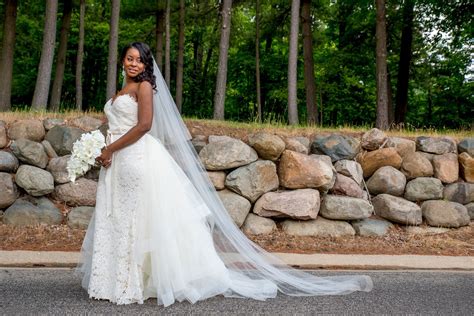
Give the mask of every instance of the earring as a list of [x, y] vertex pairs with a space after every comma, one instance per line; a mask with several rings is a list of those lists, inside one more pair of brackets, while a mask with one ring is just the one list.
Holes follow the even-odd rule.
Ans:
[[121, 73], [123, 78], [125, 78], [126, 75], [124, 67], [122, 67], [122, 72]]

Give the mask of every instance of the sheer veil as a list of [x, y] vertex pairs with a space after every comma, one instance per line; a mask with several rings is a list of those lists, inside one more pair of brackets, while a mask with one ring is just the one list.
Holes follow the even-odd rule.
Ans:
[[318, 277], [286, 265], [283, 261], [260, 247], [247, 238], [235, 224], [222, 203], [200, 160], [198, 155], [191, 143], [191, 136], [178, 111], [168, 88], [155, 61], [153, 61], [157, 90], [153, 98], [153, 124], [149, 134], [161, 142], [186, 174], [199, 193], [212, 214], [207, 220], [211, 229], [216, 250], [228, 269], [241, 281], [265, 280], [273, 283], [284, 294], [296, 296], [328, 295], [333, 294], [345, 294], [355, 291], [370, 291], [373, 286], [370, 277], [362, 275], [327, 277]]

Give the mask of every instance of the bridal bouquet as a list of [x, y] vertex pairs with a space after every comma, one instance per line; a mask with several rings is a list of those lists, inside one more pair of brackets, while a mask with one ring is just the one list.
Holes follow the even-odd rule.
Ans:
[[100, 156], [102, 148], [106, 145], [104, 136], [98, 129], [89, 133], [83, 134], [80, 139], [73, 144], [73, 148], [71, 156], [67, 163], [68, 177], [70, 181], [74, 182], [77, 177], [84, 174], [96, 163], [95, 159]]

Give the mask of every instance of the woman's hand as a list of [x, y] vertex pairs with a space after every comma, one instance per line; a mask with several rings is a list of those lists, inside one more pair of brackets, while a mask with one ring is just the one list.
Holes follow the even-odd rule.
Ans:
[[101, 155], [96, 158], [96, 161], [102, 165], [103, 167], [107, 168], [110, 166], [112, 159], [112, 157], [113, 153], [106, 147], [105, 146], [102, 150]]

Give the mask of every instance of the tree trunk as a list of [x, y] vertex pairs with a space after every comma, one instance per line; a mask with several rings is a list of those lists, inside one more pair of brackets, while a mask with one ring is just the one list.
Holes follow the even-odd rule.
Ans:
[[290, 125], [297, 125], [299, 122], [298, 118], [297, 97], [297, 66], [298, 44], [299, 11], [300, 5], [300, 0], [292, 0], [291, 11], [291, 23], [289, 45], [288, 70], [288, 120]]
[[259, 23], [260, 17], [260, 5], [259, 0], [256, 0], [256, 45], [255, 43], [256, 49], [256, 84], [257, 106], [257, 122], [261, 123], [262, 121], [262, 113], [261, 94], [260, 71], [260, 27]]
[[216, 87], [214, 99], [214, 109], [213, 118], [215, 119], [224, 120], [224, 109], [226, 89], [227, 71], [228, 52], [230, 35], [231, 21], [232, 0], [223, 0], [222, 10], [221, 12], [222, 18], [222, 22], [220, 38], [219, 51], [219, 58], [218, 71], [216, 81]]
[[120, 0], [112, 0], [111, 14], [110, 25], [108, 62], [107, 79], [107, 85], [106, 94], [107, 100], [111, 98], [116, 94], [117, 86], [116, 79], [117, 81], [117, 65], [118, 43], [118, 30], [119, 26], [120, 6]]
[[161, 9], [156, 12], [156, 55], [155, 59], [160, 71], [163, 71], [163, 37], [165, 21], [165, 11]]
[[166, 8], [165, 25], [165, 33], [166, 38], [165, 43], [165, 80], [167, 84], [168, 88], [170, 88], [170, 78], [171, 80], [170, 73], [170, 21], [170, 12], [171, 0], [167, 0]]
[[178, 47], [177, 65], [176, 82], [176, 104], [179, 112], [182, 113], [183, 91], [183, 85], [184, 51], [184, 40], [185, 32], [184, 34], [185, 20], [185, 5], [184, 0], [179, 0], [179, 24]]
[[412, 55], [413, 24], [414, 14], [414, 0], [406, 0], [403, 10], [403, 23], [400, 48], [400, 54], [398, 72], [397, 82], [396, 105], [395, 121], [397, 124], [405, 121], [407, 111], [409, 78], [410, 66]]
[[13, 61], [15, 40], [17, 9], [17, 0], [5, 0], [5, 17], [4, 22], [2, 47], [0, 63], [0, 72], [2, 75], [2, 80], [0, 80], [0, 111], [9, 111], [11, 108], [11, 93], [12, 83]]
[[79, 32], [79, 38], [77, 55], [76, 68], [75, 82], [76, 86], [76, 109], [82, 112], [82, 101], [83, 97], [82, 90], [82, 71], [84, 52], [84, 29], [85, 7], [85, 0], [80, 0], [80, 9]]
[[67, 45], [69, 32], [71, 23], [72, 7], [72, 0], [65, 0], [64, 4], [62, 20], [60, 35], [60, 40], [58, 52], [57, 57], [55, 75], [52, 88], [50, 101], [49, 105], [50, 111], [58, 111], [60, 106], [60, 101], [61, 97], [62, 87], [64, 76], [64, 72], [66, 61]]
[[376, 0], [376, 75], [377, 97], [377, 104], [376, 127], [385, 131], [388, 127], [388, 97], [387, 74], [387, 45], [385, 7], [385, 0]]
[[313, 46], [311, 24], [312, 26], [311, 13], [311, 0], [302, 0], [302, 29], [303, 41], [304, 63], [304, 72], [306, 96], [307, 116], [307, 121], [308, 125], [313, 125], [318, 123], [317, 107], [316, 100], [316, 89], [314, 73]]
[[51, 76], [54, 54], [56, 31], [56, 23], [58, 4], [58, 0], [46, 0], [46, 10], [44, 31], [41, 56], [39, 65], [37, 78], [32, 103], [32, 109], [37, 110], [45, 110], [48, 102], [48, 98]]

